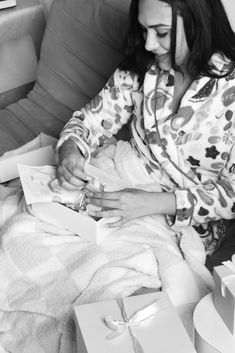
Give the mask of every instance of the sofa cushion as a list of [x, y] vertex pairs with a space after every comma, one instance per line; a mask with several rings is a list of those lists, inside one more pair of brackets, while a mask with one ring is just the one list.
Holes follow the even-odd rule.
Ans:
[[[0, 141], [0, 154], [9, 149], [15, 148], [31, 139], [42, 131], [57, 137], [65, 123], [71, 116], [73, 111], [78, 109], [90, 100], [100, 90], [122, 58], [122, 48], [128, 25], [128, 11], [130, 0], [55, 0], [51, 9], [42, 43], [39, 65], [35, 85], [26, 98], [8, 106], [5, 111], [0, 111], [0, 122], [5, 138]], [[12, 124], [17, 128], [9, 128]], [[11, 122], [6, 121], [11, 118]]]
[[49, 94], [54, 100], [58, 101], [70, 109], [75, 110], [83, 105], [101, 89], [108, 77], [121, 60], [121, 51], [126, 31], [128, 5], [129, 1], [125, 0], [113, 1], [115, 0], [58, 0], [54, 4], [42, 45], [40, 62], [35, 89], [35, 96], [38, 92], [38, 86]]

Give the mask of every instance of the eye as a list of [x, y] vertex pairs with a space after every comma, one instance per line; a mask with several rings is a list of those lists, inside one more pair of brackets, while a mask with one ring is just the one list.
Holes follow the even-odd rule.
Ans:
[[147, 32], [147, 29], [141, 25], [140, 26], [140, 30], [141, 30], [143, 34]]
[[160, 32], [156, 31], [156, 33], [157, 37], [162, 38], [166, 37], [168, 34], [168, 32]]
[[140, 28], [142, 35], [144, 39], [145, 40], [147, 36], [147, 29], [146, 28], [141, 26]]

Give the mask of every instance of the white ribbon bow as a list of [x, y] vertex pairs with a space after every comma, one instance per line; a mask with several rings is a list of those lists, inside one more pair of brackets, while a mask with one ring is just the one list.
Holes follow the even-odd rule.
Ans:
[[110, 316], [106, 316], [104, 319], [106, 325], [109, 329], [114, 331], [105, 338], [109, 339], [113, 339], [124, 333], [128, 328], [133, 342], [134, 352], [139, 353], [145, 352], [137, 338], [132, 331], [131, 328], [135, 327], [140, 326], [148, 320], [154, 317], [157, 312], [166, 308], [167, 307], [167, 303], [165, 298], [161, 298], [142, 309], [138, 311], [133, 315], [129, 318], [128, 318], [125, 310], [124, 303], [123, 299], [117, 299], [117, 303], [121, 311], [122, 316], [124, 320], [118, 320], [114, 319]]

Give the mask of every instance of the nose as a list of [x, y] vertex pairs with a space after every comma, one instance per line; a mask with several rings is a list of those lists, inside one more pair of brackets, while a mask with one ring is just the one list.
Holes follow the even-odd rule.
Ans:
[[159, 43], [154, 32], [150, 31], [146, 33], [145, 49], [148, 51], [153, 52], [159, 47]]

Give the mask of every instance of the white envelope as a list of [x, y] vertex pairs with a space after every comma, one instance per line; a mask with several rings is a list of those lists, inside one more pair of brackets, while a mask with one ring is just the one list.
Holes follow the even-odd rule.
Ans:
[[51, 190], [50, 186], [50, 182], [55, 179], [56, 175], [56, 167], [51, 165], [35, 166], [30, 166], [18, 164], [18, 171], [21, 182], [23, 188], [25, 199], [27, 204], [38, 203], [52, 202], [63, 203], [75, 204], [79, 203], [82, 195], [82, 190], [78, 188], [77, 190], [67, 190], [62, 188], [60, 193], [57, 193]]

